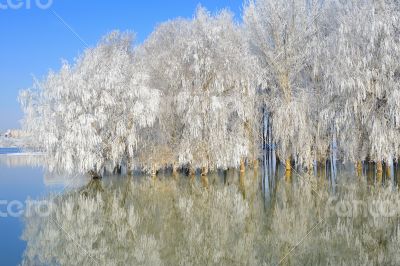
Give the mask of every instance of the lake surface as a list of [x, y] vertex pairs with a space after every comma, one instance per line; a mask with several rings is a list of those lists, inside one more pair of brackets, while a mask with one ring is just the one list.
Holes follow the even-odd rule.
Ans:
[[23, 151], [19, 148], [0, 148], [0, 155], [3, 154], [15, 154], [20, 153]]
[[[122, 176], [105, 178], [99, 182], [81, 176], [67, 177], [49, 175], [42, 170], [40, 156], [24, 155], [0, 155], [0, 212], [9, 216], [0, 218], [1, 248], [1, 265], [237, 265], [400, 265], [400, 232], [399, 219], [400, 194], [394, 178], [399, 173], [378, 175], [368, 166], [360, 177], [349, 171], [342, 171], [336, 177], [325, 171], [318, 171], [318, 177], [294, 171], [290, 176], [280, 167], [263, 166], [258, 169], [247, 169], [244, 174], [233, 170], [212, 173], [206, 178], [198, 176], [191, 178], [183, 175], [173, 176], [166, 172], [160, 172], [156, 178]], [[15, 215], [20, 209], [24, 210], [23, 214]]]
[[[34, 198], [46, 196], [53, 188], [45, 185], [43, 181], [43, 175], [42, 170], [38, 167], [33, 167], [21, 164], [12, 166], [10, 160], [5, 157], [8, 155], [0, 155], [0, 196], [1, 204], [0, 209], [1, 213], [7, 213], [8, 204], [14, 202], [25, 202], [29, 196]], [[20, 239], [23, 229], [23, 223], [20, 217], [0, 217], [0, 234], [2, 238], [0, 242], [1, 258], [0, 265], [16, 265], [20, 263], [22, 259], [22, 254], [26, 247], [26, 242]], [[0, 153], [6, 153], [5, 149], [1, 149]], [[14, 154], [15, 149], [7, 149]], [[11, 208], [17, 211], [15, 207]], [[15, 158], [19, 160], [23, 158]]]

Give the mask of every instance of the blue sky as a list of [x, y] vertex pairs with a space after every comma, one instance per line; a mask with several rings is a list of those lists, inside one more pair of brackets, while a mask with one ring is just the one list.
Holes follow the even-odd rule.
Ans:
[[[0, 128], [0, 132], [10, 128], [19, 128], [22, 115], [17, 99], [19, 89], [30, 88], [33, 76], [42, 79], [50, 69], [59, 70], [62, 58], [71, 61], [85, 49], [85, 44], [70, 30], [73, 29], [88, 46], [94, 46], [103, 35], [115, 29], [132, 31], [136, 33], [138, 43], [143, 42], [146, 38], [159, 23], [178, 17], [192, 17], [196, 8], [199, 4], [214, 12], [226, 7], [236, 14], [236, 18], [240, 19], [243, 4], [242, 0], [153, 0], [139, 1], [131, 0], [107, 1], [83, 0], [0, 0]], [[47, 9], [40, 9], [36, 3], [45, 4], [49, 1], [52, 5]], [[20, 7], [10, 8], [18, 3]], [[30, 8], [26, 7], [30, 4]]]

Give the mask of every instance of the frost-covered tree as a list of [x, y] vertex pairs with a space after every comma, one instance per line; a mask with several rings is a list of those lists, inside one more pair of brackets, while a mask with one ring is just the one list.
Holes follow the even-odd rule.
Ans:
[[315, 34], [311, 41], [310, 46], [309, 62], [306, 66], [308, 82], [312, 91], [312, 96], [308, 101], [310, 105], [313, 124], [313, 131], [314, 145], [312, 154], [315, 159], [313, 164], [321, 163], [323, 168], [327, 160], [331, 160], [331, 166], [335, 172], [336, 160], [342, 156], [338, 140], [337, 113], [340, 112], [340, 100], [337, 99], [337, 94], [333, 93], [336, 89], [335, 85], [331, 78], [333, 57], [336, 56], [333, 52], [337, 38], [340, 23], [338, 19], [338, 15], [342, 6], [338, 1], [325, 1], [325, 7], [321, 9], [319, 13], [317, 13], [315, 18], [316, 28]]
[[[399, 3], [395, 1], [352, 1], [343, 7], [340, 14], [340, 27], [333, 51], [334, 55], [330, 67], [331, 78], [334, 84], [332, 93], [335, 97], [337, 102], [337, 126], [340, 132], [340, 139], [346, 158], [353, 161], [364, 160], [367, 156], [371, 159], [380, 162], [384, 160], [390, 164], [392, 160], [398, 156], [399, 150], [400, 94], [400, 23]], [[378, 163], [378, 168], [382, 166]]]
[[146, 62], [153, 89], [161, 89], [163, 94], [162, 109], [159, 127], [163, 133], [162, 142], [167, 148], [168, 159], [181, 165], [189, 164], [195, 168], [216, 168], [237, 167], [246, 156], [255, 160], [258, 156], [258, 129], [257, 125], [258, 111], [255, 104], [255, 83], [254, 70], [257, 66], [248, 52], [247, 46], [242, 37], [243, 31], [234, 23], [232, 13], [224, 11], [214, 16], [202, 8], [198, 8], [195, 17], [191, 20], [180, 19], [171, 21], [159, 26], [151, 36], [147, 39], [142, 48], [142, 57]]
[[[331, 0], [253, 0], [246, 2], [242, 24], [237, 24], [229, 10], [214, 15], [199, 6], [193, 19], [177, 19], [161, 24], [142, 45], [133, 49], [131, 35], [115, 32], [105, 37], [95, 48], [86, 50], [73, 64], [64, 63], [60, 71], [50, 73], [45, 80], [36, 82], [34, 88], [21, 92], [20, 99], [25, 113], [24, 128], [37, 140], [37, 146], [46, 151], [50, 170], [92, 172], [96, 175], [123, 165], [155, 171], [165, 167], [188, 167], [192, 170], [202, 168], [203, 175], [210, 169], [244, 166], [244, 162], [258, 159], [261, 133], [268, 134], [269, 145], [276, 147], [277, 154], [290, 171], [292, 162], [309, 169], [318, 161], [325, 162], [328, 157], [335, 163], [339, 149], [341, 158], [358, 161], [368, 157], [379, 162], [384, 160], [390, 164], [400, 151], [397, 140], [400, 136], [400, 68], [400, 34], [399, 23], [400, 5], [398, 1], [382, 0], [339, 1]], [[269, 122], [265, 131], [261, 130], [261, 120]]]
[[92, 171], [99, 174], [106, 168], [111, 169], [123, 162], [130, 163], [134, 157], [138, 141], [138, 129], [154, 124], [158, 110], [159, 95], [156, 90], [149, 89], [144, 86], [147, 77], [135, 63], [136, 59], [135, 52], [132, 46], [132, 35], [113, 32], [105, 37], [95, 48], [88, 49], [71, 65], [65, 62], [59, 72], [51, 72], [44, 81], [37, 82], [33, 89], [21, 92], [20, 99], [25, 113], [24, 126], [29, 133], [37, 138], [37, 145], [46, 152], [50, 170], [65, 171], [69, 173], [76, 171], [81, 172]]
[[296, 0], [292, 1], [280, 0], [276, 1], [268, 0], [251, 1], [245, 6], [244, 15], [244, 22], [251, 51], [257, 58], [262, 71], [258, 74], [262, 77], [265, 99], [265, 104], [272, 119], [272, 129], [277, 146], [278, 155], [289, 163], [289, 158], [298, 159], [300, 164], [308, 164], [314, 160], [315, 145], [318, 135], [317, 131], [318, 125], [316, 111], [313, 103], [314, 97], [318, 90], [317, 82], [314, 71], [315, 47], [320, 42], [316, 41], [318, 30], [324, 25], [321, 21], [326, 8], [321, 1]]

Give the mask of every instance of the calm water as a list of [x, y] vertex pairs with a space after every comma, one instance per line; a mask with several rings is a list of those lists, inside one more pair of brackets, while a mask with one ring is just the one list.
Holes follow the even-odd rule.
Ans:
[[3, 154], [15, 154], [20, 153], [23, 151], [19, 148], [0, 148], [0, 155]]
[[[10, 148], [0, 148], [0, 217], [0, 234], [2, 238], [0, 242], [0, 266], [17, 265], [21, 263], [26, 245], [26, 241], [21, 239], [24, 227], [23, 215], [13, 214], [25, 209], [27, 200], [46, 198], [51, 193], [62, 193], [66, 183], [62, 179], [56, 180], [52, 178], [46, 178], [40, 165], [41, 163], [40, 156], [33, 156], [21, 154], [20, 149]], [[7, 209], [12, 210], [10, 215]]]
[[[41, 162], [40, 156], [14, 155], [0, 155], [0, 200], [25, 202], [31, 199], [25, 208], [25, 213], [17, 217], [0, 217], [0, 231], [1, 265], [233, 265], [400, 265], [400, 233], [399, 220], [400, 193], [390, 176], [381, 176], [366, 170], [364, 176], [357, 177], [349, 172], [342, 172], [336, 178], [323, 171], [318, 171], [319, 178], [302, 173], [286, 175], [282, 168], [248, 169], [244, 175], [232, 170], [210, 174], [206, 179], [198, 176], [193, 179], [181, 175], [174, 177], [162, 172], [154, 179], [147, 177], [111, 177], [95, 182], [83, 177], [57, 177], [46, 174], [39, 166]], [[7, 204], [0, 206], [1, 213], [7, 213]], [[15, 212], [18, 206], [14, 204], [11, 210]]]
[[[27, 199], [28, 196], [35, 197], [46, 196], [49, 190], [43, 182], [43, 177], [42, 170], [36, 167], [22, 166], [15, 166], [7, 165], [6, 155], [0, 155], [0, 199], [2, 203], [0, 210], [3, 214], [7, 212], [7, 206], [4, 202], [18, 201], [23, 202]], [[0, 234], [3, 238], [0, 242], [1, 258], [0, 265], [16, 265], [21, 262], [23, 252], [26, 247], [26, 243], [22, 240], [20, 238], [23, 228], [23, 224], [20, 218], [16, 217], [0, 217]], [[5, 150], [0, 150], [0, 153], [5, 153]]]

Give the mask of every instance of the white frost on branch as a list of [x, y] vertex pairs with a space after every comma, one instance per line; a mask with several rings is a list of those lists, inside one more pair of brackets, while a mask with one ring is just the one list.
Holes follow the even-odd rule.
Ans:
[[64, 63], [61, 70], [57, 73], [51, 72], [44, 81], [36, 82], [35, 88], [21, 92], [20, 99], [26, 115], [24, 122], [26, 130], [37, 137], [38, 145], [46, 151], [50, 170], [64, 171], [69, 172], [94, 170], [100, 173], [106, 165], [111, 168], [119, 164], [124, 160], [130, 160], [135, 154], [138, 139], [137, 132], [140, 128], [150, 126], [155, 122], [158, 111], [159, 101], [159, 91], [146, 88], [143, 81], [149, 77], [137, 66], [135, 51], [132, 47], [132, 34], [113, 32], [108, 35], [94, 48], [86, 50], [82, 56], [72, 65]]

